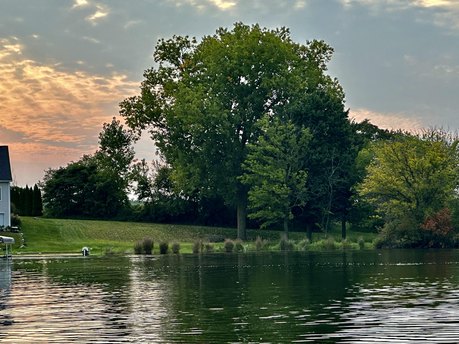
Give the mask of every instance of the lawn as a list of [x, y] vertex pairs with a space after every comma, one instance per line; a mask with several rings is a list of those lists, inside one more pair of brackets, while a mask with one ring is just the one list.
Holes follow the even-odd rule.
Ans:
[[[91, 249], [91, 254], [122, 253], [133, 253], [134, 243], [147, 237], [154, 239], [156, 252], [160, 242], [180, 243], [182, 253], [191, 253], [193, 243], [198, 240], [208, 241], [215, 237], [236, 239], [236, 229], [183, 225], [126, 222], [110, 221], [77, 220], [22, 217], [22, 233], [4, 234], [16, 237], [16, 243], [13, 248], [14, 254], [43, 253], [79, 253], [82, 247], [87, 246]], [[249, 250], [257, 236], [267, 240], [273, 248], [279, 242], [280, 232], [264, 230], [249, 230], [246, 246]], [[347, 241], [356, 243], [359, 237], [363, 238], [369, 246], [375, 235], [371, 233], [361, 233], [349, 232]], [[289, 238], [297, 242], [305, 238], [305, 233], [291, 232]], [[324, 239], [324, 233], [315, 233], [313, 239], [317, 241]], [[335, 241], [340, 241], [340, 233], [330, 233], [328, 237], [334, 237]], [[223, 250], [223, 243], [214, 244], [216, 251]], [[25, 245], [21, 247], [22, 237]]]

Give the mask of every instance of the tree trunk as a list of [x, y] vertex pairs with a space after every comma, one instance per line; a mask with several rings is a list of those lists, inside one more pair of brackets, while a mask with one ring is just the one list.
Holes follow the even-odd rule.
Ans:
[[345, 240], [346, 238], [346, 220], [344, 216], [343, 216], [341, 220], [341, 229], [342, 239]]
[[307, 226], [307, 237], [310, 242], [312, 242], [312, 225], [308, 223]]
[[238, 239], [245, 240], [246, 240], [246, 225], [247, 209], [247, 205], [245, 201], [243, 201], [239, 200], [237, 206], [237, 235]]
[[284, 218], [283, 223], [284, 234], [286, 239], [288, 239], [288, 218]]

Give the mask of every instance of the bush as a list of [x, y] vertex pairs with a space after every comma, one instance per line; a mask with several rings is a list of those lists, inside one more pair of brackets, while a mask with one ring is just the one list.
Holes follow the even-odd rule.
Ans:
[[233, 241], [230, 239], [226, 239], [224, 243], [224, 246], [225, 252], [230, 253], [232, 253], [235, 245]]
[[167, 242], [161, 242], [159, 245], [160, 254], [166, 254], [168, 253], [169, 245]]
[[172, 243], [171, 249], [174, 254], [179, 254], [180, 250], [180, 244], [176, 242]]
[[203, 244], [201, 240], [198, 240], [193, 243], [192, 252], [195, 254], [197, 254], [203, 251]]
[[144, 253], [147, 254], [151, 255], [153, 253], [153, 249], [154, 243], [152, 239], [150, 238], [144, 238], [142, 242], [143, 250]]
[[341, 248], [344, 250], [348, 249], [352, 249], [352, 245], [348, 240], [344, 239], [345, 240], [342, 240], [341, 244]]
[[243, 243], [241, 239], [236, 239], [234, 243], [235, 245], [234, 250], [235, 248], [235, 252], [244, 252], [245, 249], [244, 248]]
[[374, 242], [375, 248], [409, 248], [420, 247], [422, 243], [422, 238], [420, 229], [414, 218], [407, 214], [402, 218], [393, 220], [386, 223], [377, 237]]
[[134, 253], [137, 254], [142, 254], [143, 252], [143, 242], [140, 240], [138, 241], [134, 244]]
[[321, 244], [322, 248], [326, 250], [335, 250], [336, 248], [336, 243], [333, 237], [328, 237], [328, 238], [322, 241]]
[[11, 217], [11, 226], [21, 227], [20, 226], [22, 225], [22, 221], [18, 214], [12, 214]]
[[424, 232], [424, 246], [431, 247], [442, 247], [453, 246], [453, 240], [452, 236], [454, 229], [452, 223], [452, 216], [451, 211], [447, 208], [445, 208], [427, 217], [423, 224], [421, 224], [421, 228]]
[[310, 244], [310, 242], [308, 238], [304, 238], [306, 239], [302, 239], [298, 244], [298, 249], [301, 251], [306, 251], [308, 248]]
[[281, 251], [293, 251], [294, 249], [294, 242], [288, 239], [286, 235], [282, 235], [282, 236], [279, 243], [279, 247]]

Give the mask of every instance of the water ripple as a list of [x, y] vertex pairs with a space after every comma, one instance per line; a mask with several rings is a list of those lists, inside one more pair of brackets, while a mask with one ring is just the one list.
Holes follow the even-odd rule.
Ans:
[[393, 257], [370, 253], [354, 254], [332, 253], [327, 254], [251, 255], [170, 256], [158, 258], [64, 259], [20, 260], [9, 266], [0, 264], [0, 342], [5, 343], [275, 343], [282, 342], [309, 343], [459, 343], [459, 273], [458, 254], [454, 252], [435, 254], [428, 252], [428, 261], [423, 260], [427, 254], [415, 255], [411, 252], [399, 252]]

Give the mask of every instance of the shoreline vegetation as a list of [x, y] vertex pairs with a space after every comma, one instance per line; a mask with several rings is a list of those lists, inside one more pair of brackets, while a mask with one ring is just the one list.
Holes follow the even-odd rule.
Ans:
[[[289, 28], [270, 29], [236, 22], [232, 28], [218, 28], [214, 35], [199, 39], [176, 35], [168, 39], [159, 39], [154, 51], [155, 66], [145, 70], [139, 93], [120, 102], [120, 116], [103, 125], [96, 151], [62, 167], [47, 170], [41, 183], [42, 202], [36, 201], [46, 218], [70, 218], [115, 219], [142, 223], [87, 222], [42, 220], [24, 225], [26, 244], [24, 251], [74, 251], [88, 245], [95, 252], [137, 252], [174, 252], [253, 250], [301, 250], [353, 248], [459, 248], [459, 135], [439, 128], [423, 129], [418, 132], [380, 129], [367, 119], [357, 122], [349, 117], [344, 90], [337, 79], [327, 73], [334, 49], [324, 41], [313, 40], [301, 45], [291, 40]], [[153, 162], [135, 159], [135, 145], [142, 132], [149, 133], [158, 156]], [[18, 216], [34, 216], [33, 203], [20, 196], [31, 193], [27, 186], [14, 203]], [[167, 222], [232, 227], [233, 229], [150, 224]], [[276, 228], [290, 234], [290, 240], [281, 240], [279, 232], [247, 230], [247, 227], [266, 229]], [[375, 232], [370, 236], [345, 232], [350, 229]], [[298, 228], [307, 230], [308, 234], [291, 232]]]
[[21, 233], [4, 233], [15, 238], [17, 243], [13, 246], [13, 255], [62, 254], [76, 253], [81, 254], [82, 247], [89, 246], [91, 255], [100, 256], [104, 255], [145, 253], [145, 246], [138, 248], [139, 244], [146, 245], [148, 253], [149, 239], [153, 245], [152, 250], [153, 255], [164, 253], [174, 254], [245, 252], [268, 251], [304, 251], [373, 249], [377, 233], [372, 233], [348, 231], [348, 238], [342, 241], [338, 229], [327, 234], [323, 233], [314, 233], [312, 242], [307, 241], [305, 232], [290, 232], [288, 240], [282, 238], [282, 231], [260, 230], [247, 230], [248, 238], [245, 242], [236, 239], [236, 232], [234, 228], [207, 227], [203, 226], [160, 224], [129, 222], [22, 217]]

